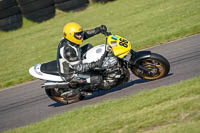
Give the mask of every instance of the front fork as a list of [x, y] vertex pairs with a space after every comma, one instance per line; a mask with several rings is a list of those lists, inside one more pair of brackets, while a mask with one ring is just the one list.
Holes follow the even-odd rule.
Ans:
[[129, 68], [132, 69], [134, 68], [132, 67], [135, 67], [146, 73], [150, 73], [151, 71], [139, 64], [136, 62], [142, 59], [148, 58], [151, 57], [151, 52], [149, 51], [143, 51], [135, 52], [133, 49], [132, 51], [131, 49], [130, 54], [131, 55], [129, 61], [128, 60], [129, 65]]
[[141, 71], [149, 74], [151, 73], [151, 71], [141, 65], [137, 64], [135, 64], [135, 68], [136, 67], [141, 70], [143, 70]]

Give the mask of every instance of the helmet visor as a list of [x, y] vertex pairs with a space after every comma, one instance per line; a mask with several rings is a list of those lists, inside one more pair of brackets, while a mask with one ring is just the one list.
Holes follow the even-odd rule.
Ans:
[[83, 32], [75, 32], [74, 35], [75, 38], [79, 40], [81, 40], [83, 37]]

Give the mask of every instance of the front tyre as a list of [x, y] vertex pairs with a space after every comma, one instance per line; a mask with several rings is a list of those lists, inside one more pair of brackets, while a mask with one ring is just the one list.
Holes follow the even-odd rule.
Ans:
[[66, 105], [67, 104], [77, 102], [80, 100], [80, 95], [81, 97], [79, 90], [67, 93], [67, 94], [63, 95], [61, 94], [66, 93], [62, 90], [64, 89], [56, 88], [48, 89], [50, 88], [46, 89], [45, 87], [45, 91], [49, 98], [50, 98], [58, 103]]
[[160, 55], [155, 53], [151, 53], [151, 55], [150, 57], [138, 60], [135, 65], [131, 68], [131, 71], [137, 76], [143, 79], [151, 80], [155, 80], [161, 78], [165, 76], [169, 73], [170, 67], [170, 65], [167, 59]]

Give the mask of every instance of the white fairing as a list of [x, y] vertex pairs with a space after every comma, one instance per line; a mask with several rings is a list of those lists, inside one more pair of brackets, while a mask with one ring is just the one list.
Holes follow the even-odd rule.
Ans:
[[99, 45], [94, 47], [87, 51], [85, 57], [87, 58], [83, 60], [83, 63], [89, 63], [98, 61], [102, 56], [105, 52], [105, 44], [101, 44], [103, 45]]
[[44, 73], [40, 71], [41, 64], [36, 64], [36, 65], [32, 67], [29, 69], [29, 73], [34, 77], [40, 79], [50, 81], [57, 81], [58, 82], [63, 81], [61, 77], [59, 76], [48, 74]]

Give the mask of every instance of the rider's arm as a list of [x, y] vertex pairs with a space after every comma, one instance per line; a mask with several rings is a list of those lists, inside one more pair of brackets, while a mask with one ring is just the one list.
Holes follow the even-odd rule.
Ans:
[[77, 53], [78, 53], [77, 49], [73, 49], [69, 47], [63, 47], [60, 49], [61, 57], [65, 59], [65, 60], [69, 65], [70, 68], [78, 72], [85, 72], [91, 69], [92, 69], [98, 65], [97, 63], [99, 62], [88, 63], [84, 63], [84, 65], [79, 57], [78, 57]]
[[97, 28], [89, 30], [84, 31], [83, 34], [83, 40], [85, 40], [95, 35], [100, 33], [100, 30], [97, 26]]
[[101, 27], [96, 27], [95, 29], [87, 30], [83, 32], [83, 40], [85, 40], [97, 34], [101, 33], [105, 31], [107, 31], [107, 27], [104, 25], [99, 26]]

